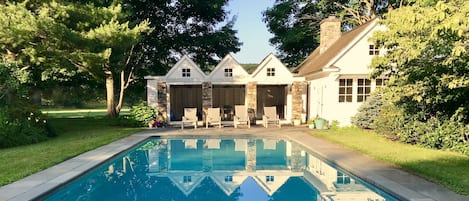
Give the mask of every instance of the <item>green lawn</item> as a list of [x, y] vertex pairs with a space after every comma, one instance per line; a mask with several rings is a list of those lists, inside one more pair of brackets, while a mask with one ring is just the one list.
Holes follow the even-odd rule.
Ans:
[[403, 169], [425, 178], [434, 182], [439, 183], [445, 186], [449, 189], [460, 194], [469, 195], [469, 156], [448, 151], [435, 150], [391, 141], [373, 132], [354, 128], [340, 128], [342, 129], [320, 130], [314, 130], [312, 134], [326, 139], [362, 153], [379, 160], [393, 164]]
[[10, 183], [29, 175], [42, 170], [87, 151], [109, 143], [132, 134], [141, 130], [137, 128], [125, 128], [112, 126], [112, 120], [105, 118], [91, 116], [100, 116], [92, 112], [88, 112], [82, 114], [72, 112], [62, 112], [60, 116], [72, 116], [74, 117], [81, 116], [86, 118], [53, 118], [48, 120], [55, 129], [56, 129], [58, 136], [44, 142], [36, 144], [4, 149], [0, 149], [0, 172], [0, 186]]

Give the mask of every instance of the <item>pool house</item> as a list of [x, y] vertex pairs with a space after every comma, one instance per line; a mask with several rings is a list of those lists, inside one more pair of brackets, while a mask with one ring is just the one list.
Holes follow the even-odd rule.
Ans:
[[181, 58], [170, 70], [165, 76], [146, 76], [147, 84], [147, 101], [149, 105], [156, 108], [171, 122], [180, 121], [184, 113], [184, 108], [197, 108], [197, 115], [199, 120], [203, 120], [207, 109], [212, 107], [220, 109], [223, 121], [233, 121], [234, 105], [246, 105], [248, 110], [252, 123], [262, 118], [264, 107], [276, 106], [281, 121], [290, 122], [294, 120], [306, 121], [306, 84], [303, 77], [296, 76], [277, 58], [272, 53], [265, 57], [250, 75], [232, 56], [228, 53], [209, 74], [204, 73], [197, 64], [186, 55]]

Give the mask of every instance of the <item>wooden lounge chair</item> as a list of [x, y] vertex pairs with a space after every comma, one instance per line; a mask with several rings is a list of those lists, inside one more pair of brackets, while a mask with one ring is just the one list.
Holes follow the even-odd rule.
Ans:
[[205, 120], [206, 126], [207, 129], [209, 124], [214, 125], [218, 125], [219, 128], [221, 128], [221, 121], [220, 108], [208, 108], [206, 118]]
[[235, 116], [233, 117], [234, 127], [237, 128], [237, 125], [240, 124], [246, 124], [250, 129], [250, 121], [247, 110], [246, 106], [242, 105], [235, 105]]
[[197, 108], [184, 108], [184, 116], [182, 118], [181, 129], [184, 129], [184, 125], [191, 124], [194, 126], [194, 129], [197, 129], [198, 118], [197, 117]]
[[279, 116], [276, 111], [276, 107], [264, 107], [264, 114], [262, 119], [263, 125], [266, 129], [267, 128], [269, 123], [277, 125], [280, 129], [281, 126]]

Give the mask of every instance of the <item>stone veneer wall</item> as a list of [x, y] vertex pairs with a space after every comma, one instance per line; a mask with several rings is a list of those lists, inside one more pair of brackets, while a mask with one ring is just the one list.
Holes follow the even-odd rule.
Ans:
[[210, 109], [213, 105], [212, 96], [212, 83], [210, 82], [203, 82], [202, 85], [202, 108], [203, 120], [205, 123], [205, 119], [208, 109], [209, 107]]
[[249, 82], [246, 87], [247, 91], [247, 103], [246, 103], [250, 119], [251, 119], [251, 124], [255, 123], [255, 118], [257, 107], [257, 82]]
[[303, 103], [302, 96], [304, 92], [304, 87], [305, 83], [303, 82], [295, 81], [297, 82], [293, 82], [291, 87], [292, 87], [291, 93], [292, 97], [292, 120], [299, 119], [301, 119], [302, 116], [300, 116], [304, 113], [303, 108]]
[[156, 109], [157, 107], [158, 112], [162, 113], [162, 114], [166, 119], [168, 118], [167, 107], [168, 106], [167, 101], [168, 101], [167, 96], [167, 86], [166, 82], [158, 82], [157, 85], [157, 104]]

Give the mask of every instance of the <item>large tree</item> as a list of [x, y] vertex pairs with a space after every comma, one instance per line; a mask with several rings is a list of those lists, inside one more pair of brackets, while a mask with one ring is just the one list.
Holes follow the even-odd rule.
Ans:
[[[149, 31], [148, 22], [130, 24], [126, 22], [120, 5], [112, 3], [107, 6], [99, 6], [90, 3], [60, 2], [49, 2], [45, 3], [25, 1], [21, 3], [9, 3], [0, 5], [0, 46], [2, 55], [31, 73], [31, 79], [34, 86], [40, 87], [43, 82], [51, 80], [58, 81], [62, 79], [69, 79], [79, 74], [91, 75], [94, 79], [105, 81], [106, 85], [108, 115], [117, 116], [121, 109], [125, 89], [132, 79], [134, 66], [128, 65], [128, 58], [132, 56], [134, 46], [138, 41], [142, 33]], [[119, 77], [119, 101], [115, 102], [115, 94], [114, 81], [115, 77]]]
[[290, 67], [295, 67], [309, 55], [315, 48], [319, 46], [319, 32], [320, 34], [319, 23], [330, 15], [335, 15], [341, 18], [344, 31], [348, 30], [386, 12], [390, 9], [398, 7], [406, 2], [402, 0], [341, 0], [337, 1], [327, 0], [312, 1], [300, 0], [277, 0], [272, 8], [267, 9], [264, 13], [264, 19], [269, 30], [275, 36], [269, 40], [277, 48], [279, 58]]
[[372, 66], [375, 70], [374, 75], [385, 75], [391, 77], [390, 92], [397, 107], [403, 109], [405, 113], [412, 116], [417, 121], [426, 122], [433, 118], [444, 120], [452, 120], [465, 123], [469, 123], [469, 24], [467, 17], [469, 13], [469, 2], [462, 0], [442, 1], [435, 4], [431, 1], [426, 1], [389, 12], [381, 22], [387, 27], [386, 31], [375, 33], [373, 40], [376, 44], [387, 50], [384, 55], [373, 59]]
[[241, 44], [236, 35], [237, 32], [233, 29], [234, 19], [227, 19], [227, 12], [225, 9], [228, 0], [155, 0], [151, 1], [135, 0], [124, 0], [124, 8], [130, 12], [130, 21], [140, 21], [143, 19], [149, 19], [152, 26], [156, 31], [144, 36], [143, 39], [135, 49], [139, 56], [132, 59], [131, 62], [142, 66], [139, 72], [140, 76], [152, 74], [162, 75], [166, 73], [170, 68], [180, 58], [185, 54], [189, 55], [204, 71], [214, 66], [217, 62], [227, 54], [231, 52], [238, 52]]

